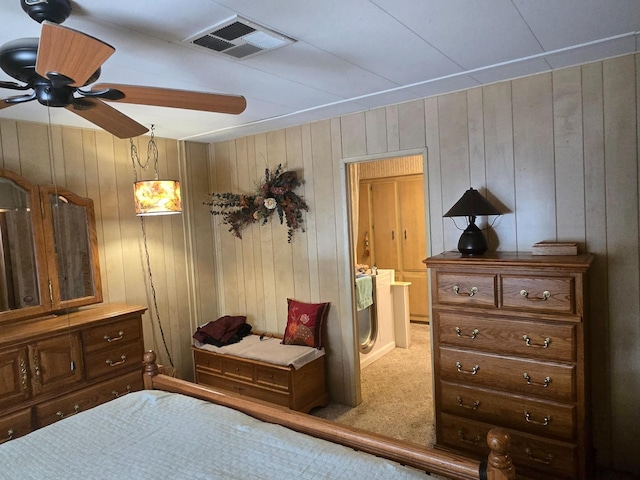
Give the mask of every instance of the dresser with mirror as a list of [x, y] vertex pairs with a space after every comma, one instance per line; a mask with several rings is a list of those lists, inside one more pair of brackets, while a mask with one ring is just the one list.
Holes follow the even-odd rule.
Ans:
[[95, 215], [92, 201], [56, 185], [34, 185], [16, 173], [0, 168], [0, 443], [16, 438], [33, 430], [131, 391], [142, 389], [140, 362], [143, 354], [142, 317], [145, 307], [117, 304], [103, 304]]

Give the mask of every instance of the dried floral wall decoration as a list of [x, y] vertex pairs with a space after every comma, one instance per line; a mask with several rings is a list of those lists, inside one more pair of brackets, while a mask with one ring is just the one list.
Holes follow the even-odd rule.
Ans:
[[266, 224], [276, 211], [282, 225], [285, 221], [288, 228], [288, 242], [291, 243], [294, 232], [300, 229], [304, 232], [302, 212], [309, 210], [304, 198], [296, 194], [293, 190], [302, 184], [297, 177], [297, 173], [293, 171], [284, 171], [280, 163], [274, 171], [265, 168], [265, 179], [257, 188], [256, 194], [250, 195], [227, 193], [212, 193], [210, 201], [203, 203], [210, 207], [211, 214], [221, 216], [224, 223], [229, 225], [229, 231], [238, 238], [242, 239], [242, 231], [245, 227], [258, 222], [262, 225]]

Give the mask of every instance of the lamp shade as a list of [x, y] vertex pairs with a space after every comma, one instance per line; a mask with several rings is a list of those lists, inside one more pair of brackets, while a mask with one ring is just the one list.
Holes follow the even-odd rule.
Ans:
[[463, 216], [467, 217], [471, 216], [492, 215], [501, 215], [501, 212], [480, 194], [477, 190], [470, 188], [463, 195], [449, 210], [449, 211], [442, 216], [447, 217], [452, 217]]
[[134, 195], [136, 215], [141, 216], [167, 215], [181, 213], [181, 206], [180, 183], [174, 180], [150, 180], [134, 182]]
[[458, 250], [465, 256], [481, 255], [485, 253], [488, 248], [486, 240], [481, 230], [475, 224], [475, 217], [482, 215], [501, 215], [501, 212], [480, 194], [477, 190], [470, 188], [463, 195], [447, 212], [443, 217], [467, 217], [469, 223], [467, 227], [463, 232], [458, 243]]

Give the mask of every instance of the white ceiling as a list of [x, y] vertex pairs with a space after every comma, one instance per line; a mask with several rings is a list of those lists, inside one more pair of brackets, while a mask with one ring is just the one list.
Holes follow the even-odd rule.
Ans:
[[[147, 127], [153, 124], [159, 137], [209, 142], [285, 127], [516, 77], [633, 52], [639, 50], [640, 0], [187, 0], [76, 0], [64, 26], [85, 32], [114, 46], [117, 52], [104, 63], [99, 83], [121, 83], [245, 95], [248, 109], [239, 116], [124, 104], [110, 104]], [[229, 59], [193, 47], [182, 41], [236, 14], [295, 39], [296, 43], [243, 60]], [[90, 128], [94, 126], [63, 108], [48, 109], [34, 101], [0, 110], [0, 118], [45, 122]], [[23, 12], [19, 0], [0, 0], [0, 44], [20, 37], [39, 37], [40, 25]], [[16, 95], [15, 91], [0, 88], [0, 98]], [[13, 81], [0, 70], [0, 80]]]

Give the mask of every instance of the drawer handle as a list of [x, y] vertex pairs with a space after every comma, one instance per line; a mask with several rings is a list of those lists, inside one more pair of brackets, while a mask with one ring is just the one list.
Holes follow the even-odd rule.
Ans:
[[545, 301], [549, 298], [550, 298], [551, 294], [547, 289], [543, 292], [541, 297], [529, 297], [529, 293], [524, 289], [520, 290], [520, 295], [531, 301]]
[[[472, 297], [478, 292], [478, 288], [474, 286], [470, 289], [468, 294], [466, 294], [470, 297]], [[454, 285], [452, 289], [456, 295], [460, 295], [460, 289], [458, 285]]]
[[0, 445], [13, 439], [14, 431], [13, 429], [9, 429], [7, 432], [7, 437], [1, 440], [0, 441]]
[[530, 448], [528, 448], [524, 451], [527, 453], [529, 460], [530, 460], [534, 462], [543, 464], [547, 465], [551, 464], [551, 463], [553, 459], [553, 455], [551, 454], [546, 454], [546, 458], [539, 458], [534, 456]]
[[131, 387], [132, 386], [128, 385], [125, 387], [125, 391], [121, 393], [116, 390], [111, 391], [112, 395], [116, 398], [120, 398], [118, 397], [123, 396], [131, 392]]
[[547, 426], [551, 420], [551, 416], [545, 416], [542, 421], [538, 421], [532, 420], [529, 412], [525, 411], [524, 413], [525, 419], [528, 423], [530, 423], [543, 426]]
[[463, 400], [461, 396], [457, 396], [457, 400], [459, 407], [465, 408], [468, 409], [475, 410], [479, 407], [480, 403], [478, 400], [474, 401], [473, 405], [464, 405]]
[[74, 408], [74, 412], [67, 414], [61, 411], [56, 412], [56, 415], [61, 419], [72, 416], [76, 414], [80, 411], [80, 407], [77, 403], [73, 408]]
[[525, 342], [527, 347], [533, 347], [547, 349], [551, 341], [549, 337], [546, 337], [543, 343], [541, 344], [533, 344], [531, 343], [531, 339], [527, 334], [523, 335], [523, 339]]
[[244, 389], [243, 387], [237, 386], [232, 387], [238, 391], [243, 391]]
[[35, 379], [34, 379], [37, 384], [41, 384], [41, 374], [39, 361], [39, 357], [36, 353], [33, 358], [34, 369]]
[[117, 337], [111, 337], [108, 335], [104, 335], [103, 339], [110, 343], [116, 341], [123, 339], [124, 335], [124, 333], [123, 331], [119, 331]]
[[481, 441], [482, 440], [480, 436], [477, 436], [473, 439], [467, 439], [465, 436], [464, 432], [460, 429], [458, 432], [458, 437], [461, 442], [471, 444], [475, 446], [478, 446]]
[[480, 366], [476, 365], [469, 371], [462, 370], [462, 366], [460, 362], [456, 362], [456, 367], [458, 372], [461, 373], [473, 375], [476, 375], [479, 370]]
[[524, 373], [523, 376], [526, 381], [528, 385], [540, 386], [544, 387], [548, 387], [551, 382], [552, 381], [550, 377], [546, 377], [543, 383], [539, 383], [531, 382], [531, 377], [527, 374], [529, 373]]
[[[475, 339], [479, 333], [479, 331], [478, 329], [474, 329], [470, 335], [466, 336], [464, 338]], [[455, 327], [455, 330], [458, 337], [463, 337], [461, 329], [459, 327]]]
[[126, 361], [126, 355], [122, 354], [120, 358], [122, 360], [114, 362], [110, 359], [107, 359], [105, 363], [111, 367], [114, 367], [125, 363]]

